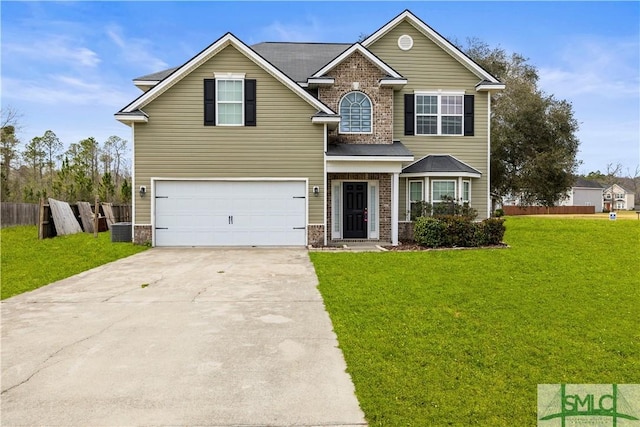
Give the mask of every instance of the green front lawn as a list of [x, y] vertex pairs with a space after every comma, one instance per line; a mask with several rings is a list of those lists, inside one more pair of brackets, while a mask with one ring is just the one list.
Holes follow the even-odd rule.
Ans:
[[545, 218], [512, 217], [507, 219], [505, 240], [511, 247], [507, 249], [459, 250], [418, 252], [354, 253], [310, 253], [320, 280], [319, 288], [323, 296], [356, 388], [356, 392], [370, 425], [401, 426], [536, 426], [536, 385], [548, 383], [640, 383], [640, 222]]
[[141, 246], [137, 246], [130, 243], [111, 243], [110, 232], [99, 233], [97, 239], [92, 234], [80, 233], [72, 235], [55, 237], [50, 239], [38, 240], [38, 232], [36, 226], [19, 226], [0, 230], [1, 246], [1, 300], [45, 285], [115, 260], [143, 251], [148, 248]]

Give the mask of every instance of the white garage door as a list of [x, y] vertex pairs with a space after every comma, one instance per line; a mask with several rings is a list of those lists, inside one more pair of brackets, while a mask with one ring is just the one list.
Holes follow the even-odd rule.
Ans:
[[271, 246], [304, 245], [306, 241], [306, 183], [302, 181], [155, 181], [155, 246]]

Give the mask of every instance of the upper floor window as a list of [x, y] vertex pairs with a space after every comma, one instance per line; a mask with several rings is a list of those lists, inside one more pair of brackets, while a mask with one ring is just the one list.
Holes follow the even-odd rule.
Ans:
[[256, 89], [257, 85], [255, 79], [245, 79], [245, 74], [215, 73], [215, 79], [204, 79], [204, 126], [256, 126]]
[[416, 135], [463, 135], [463, 118], [464, 110], [463, 105], [464, 95], [439, 93], [435, 93], [431, 94], [427, 93], [421, 94], [416, 92], [415, 99], [416, 104], [415, 109], [416, 131]]
[[216, 79], [217, 88], [216, 92], [217, 116], [217, 125], [243, 125], [244, 121], [243, 116], [244, 80], [240, 79]]
[[339, 112], [341, 116], [340, 129], [340, 133], [372, 133], [372, 104], [370, 99], [362, 92], [350, 92], [343, 97], [339, 105]]

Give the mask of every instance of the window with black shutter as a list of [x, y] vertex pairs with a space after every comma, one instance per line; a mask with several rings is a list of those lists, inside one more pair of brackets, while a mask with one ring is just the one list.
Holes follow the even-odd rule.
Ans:
[[257, 122], [256, 111], [257, 96], [256, 95], [256, 79], [232, 78], [218, 78], [214, 79], [204, 79], [204, 126], [256, 126]]

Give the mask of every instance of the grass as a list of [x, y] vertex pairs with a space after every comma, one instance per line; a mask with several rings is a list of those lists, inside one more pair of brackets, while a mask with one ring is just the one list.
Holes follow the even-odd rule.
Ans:
[[137, 246], [130, 243], [112, 243], [109, 232], [98, 233], [98, 239], [91, 234], [84, 233], [39, 240], [36, 226], [17, 226], [19, 227], [3, 228], [0, 233], [2, 247], [1, 258], [1, 299], [5, 299], [18, 294], [23, 293], [115, 260], [143, 251], [148, 248], [142, 246]]
[[536, 426], [537, 385], [552, 383], [640, 383], [640, 221], [610, 221], [552, 218], [510, 217], [506, 219], [508, 249], [369, 253], [310, 253], [320, 281], [319, 287], [331, 317], [363, 410], [371, 426]]

